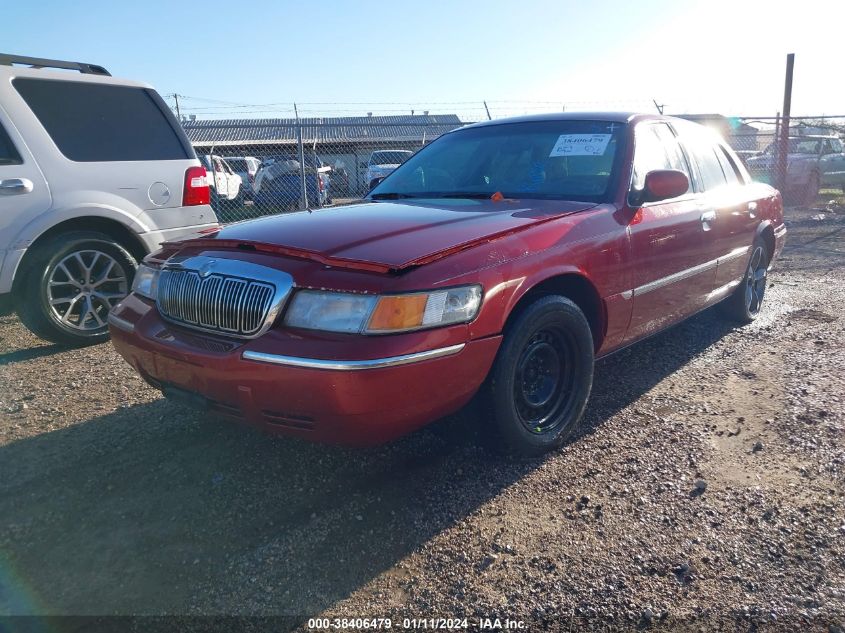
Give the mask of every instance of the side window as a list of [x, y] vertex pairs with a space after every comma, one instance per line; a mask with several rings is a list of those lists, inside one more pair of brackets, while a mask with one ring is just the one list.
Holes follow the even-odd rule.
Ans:
[[674, 133], [666, 124], [643, 124], [636, 128], [635, 137], [635, 150], [632, 188], [638, 191], [643, 189], [646, 174], [650, 171], [668, 169], [682, 171], [691, 180], [686, 162]]
[[835, 153], [842, 153], [843, 151], [843, 147], [842, 142], [838, 139], [831, 139], [832, 148]]
[[22, 159], [5, 129], [0, 124], [0, 166], [5, 165], [18, 165], [22, 164]]
[[740, 174], [736, 166], [724, 149], [720, 146], [716, 146], [715, 151], [725, 177], [728, 184], [732, 185], [739, 184], [744, 184], [744, 179]]
[[694, 140], [691, 146], [693, 155], [699, 167], [700, 174], [703, 188], [706, 191], [725, 185], [727, 181], [714, 146], [708, 139], [703, 138], [699, 138]]

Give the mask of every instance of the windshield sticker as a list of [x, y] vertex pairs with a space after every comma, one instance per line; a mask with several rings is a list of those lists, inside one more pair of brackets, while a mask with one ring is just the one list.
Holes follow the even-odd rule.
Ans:
[[608, 145], [612, 135], [610, 134], [564, 134], [559, 137], [548, 157], [573, 156], [599, 156], [603, 155]]

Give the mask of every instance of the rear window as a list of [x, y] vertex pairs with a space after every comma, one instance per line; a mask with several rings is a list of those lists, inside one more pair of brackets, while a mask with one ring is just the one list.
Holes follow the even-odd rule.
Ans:
[[248, 171], [247, 162], [245, 159], [240, 159], [226, 158], [225, 160], [231, 168], [235, 171]]
[[12, 83], [63, 154], [71, 160], [80, 162], [174, 160], [190, 158], [157, 94], [150, 89], [89, 83], [27, 78], [16, 78]]

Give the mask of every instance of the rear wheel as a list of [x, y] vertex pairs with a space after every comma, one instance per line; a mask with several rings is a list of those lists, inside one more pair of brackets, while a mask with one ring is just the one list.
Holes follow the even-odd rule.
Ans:
[[720, 304], [721, 311], [729, 318], [743, 324], [753, 322], [760, 313], [765, 294], [767, 279], [767, 271], [770, 257], [765, 242], [758, 237], [754, 242], [746, 271], [741, 283], [727, 299]]
[[525, 309], [508, 328], [486, 386], [494, 449], [526, 456], [534, 456], [559, 447], [576, 428], [585, 408], [592, 385], [594, 357], [592, 334], [588, 322], [579, 308], [569, 299], [559, 296], [548, 296], [537, 300]]
[[102, 233], [81, 231], [58, 235], [37, 247], [25, 271], [18, 304], [18, 314], [24, 324], [38, 336], [62, 345], [81, 346], [102, 342], [108, 339], [107, 317], [110, 310], [129, 293], [137, 264], [131, 254], [111, 237]]

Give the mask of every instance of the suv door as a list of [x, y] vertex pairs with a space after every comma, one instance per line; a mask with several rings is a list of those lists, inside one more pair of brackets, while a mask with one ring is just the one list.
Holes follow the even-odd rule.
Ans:
[[51, 207], [51, 196], [44, 176], [17, 131], [12, 125], [4, 110], [0, 107], [0, 295], [10, 291], [13, 271], [23, 253], [24, 244], [16, 244], [15, 240], [22, 228], [36, 217]]
[[642, 190], [646, 173], [653, 170], [674, 169], [684, 172], [690, 179], [690, 189], [683, 195], [674, 199], [642, 204], [629, 225], [634, 286], [632, 315], [627, 337], [631, 340], [645, 336], [685, 317], [702, 307], [713, 286], [715, 270], [708, 233], [709, 227], [702, 219], [700, 197], [695, 190], [696, 180], [672, 130], [666, 123], [640, 123], [635, 131], [634, 173], [632, 179], [632, 194]]

